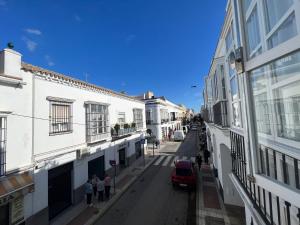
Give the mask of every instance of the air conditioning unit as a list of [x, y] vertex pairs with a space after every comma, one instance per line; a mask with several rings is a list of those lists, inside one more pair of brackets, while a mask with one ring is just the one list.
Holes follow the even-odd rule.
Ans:
[[86, 147], [76, 150], [76, 158], [78, 159], [82, 159], [90, 155], [90, 149], [89, 147]]

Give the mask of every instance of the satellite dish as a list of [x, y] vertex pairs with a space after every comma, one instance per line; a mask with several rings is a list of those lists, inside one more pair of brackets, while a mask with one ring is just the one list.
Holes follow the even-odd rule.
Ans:
[[229, 55], [229, 61], [231, 69], [235, 69], [236, 57], [234, 52], [232, 50], [231, 53]]

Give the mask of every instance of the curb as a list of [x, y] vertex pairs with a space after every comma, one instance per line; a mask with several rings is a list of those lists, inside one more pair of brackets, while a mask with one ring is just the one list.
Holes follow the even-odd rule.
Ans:
[[152, 165], [157, 157], [156, 155], [149, 164], [144, 167], [140, 173], [129, 181], [114, 197], [112, 197], [110, 201], [101, 209], [99, 209], [99, 212], [88, 221], [85, 225], [92, 225], [107, 211], [115, 204], [117, 200], [121, 198], [121, 197], [125, 192], [139, 177], [143, 175], [146, 170]]

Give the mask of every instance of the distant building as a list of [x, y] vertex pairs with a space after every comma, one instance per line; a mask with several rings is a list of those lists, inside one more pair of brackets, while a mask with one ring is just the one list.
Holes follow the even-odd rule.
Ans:
[[178, 105], [168, 100], [164, 97], [158, 97], [154, 96], [153, 92], [149, 91], [143, 95], [141, 99], [145, 102], [146, 112], [146, 122], [147, 130], [150, 131], [152, 135], [156, 136], [157, 139], [161, 140], [168, 139], [168, 135], [172, 133], [173, 131], [182, 129], [182, 121], [186, 116], [186, 108], [182, 105]]
[[144, 137], [146, 129], [145, 110], [145, 103], [132, 97], [69, 77], [65, 75], [22, 62], [20, 53], [10, 49], [4, 49], [0, 54], [0, 174], [0, 224], [18, 224], [23, 222], [27, 224], [36, 225], [46, 224], [71, 205], [78, 203], [84, 199], [84, 185], [88, 178], [95, 174], [102, 178], [106, 172], [112, 174], [113, 169], [109, 162], [115, 159], [118, 172], [129, 165], [143, 154], [141, 141]]
[[243, 207], [245, 214], [246, 224], [253, 225], [295, 225], [300, 223], [300, 2], [296, 0], [228, 0], [225, 19], [208, 75], [205, 80], [204, 99], [205, 103], [201, 113], [206, 122], [207, 130], [207, 143], [213, 159], [211, 164], [218, 172], [218, 185], [225, 204]]

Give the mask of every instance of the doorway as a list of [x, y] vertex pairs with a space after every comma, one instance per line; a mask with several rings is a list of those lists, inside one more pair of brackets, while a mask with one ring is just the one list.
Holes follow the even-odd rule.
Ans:
[[71, 183], [72, 179], [72, 175], [73, 163], [69, 163], [55, 168], [48, 171], [48, 198], [49, 216], [49, 220], [53, 219], [56, 216], [72, 204], [71, 197], [72, 186]]
[[92, 178], [93, 175], [95, 175], [99, 178], [104, 180], [105, 172], [104, 156], [101, 156], [88, 162], [88, 177], [91, 178]]
[[120, 168], [124, 168], [126, 165], [126, 150], [127, 149], [123, 148], [119, 150], [119, 162]]

